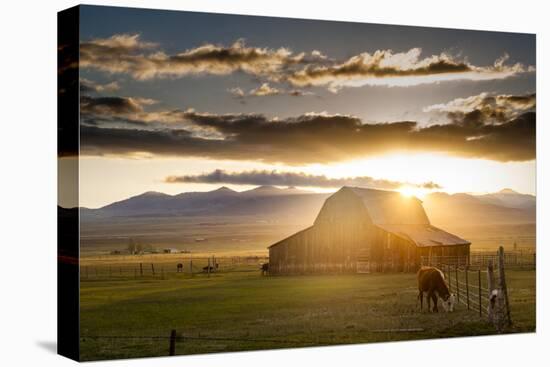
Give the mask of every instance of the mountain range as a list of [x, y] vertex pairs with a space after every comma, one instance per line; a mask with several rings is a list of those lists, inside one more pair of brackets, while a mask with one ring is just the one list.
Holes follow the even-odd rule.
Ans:
[[[116, 217], [156, 217], [179, 216], [230, 216], [251, 215], [264, 219], [282, 217], [289, 220], [295, 219], [309, 224], [314, 220], [324, 201], [331, 193], [315, 193], [294, 188], [279, 188], [271, 186], [260, 186], [251, 190], [239, 192], [224, 187], [208, 192], [187, 192], [175, 195], [170, 195], [158, 192], [148, 192], [95, 209], [81, 208], [81, 217], [83, 221]], [[439, 192], [428, 194], [422, 201], [431, 222], [437, 225], [443, 225], [451, 223], [478, 224], [535, 223], [536, 199], [533, 195], [521, 194], [507, 188], [498, 192], [484, 195], [475, 195], [463, 193], [451, 194]]]

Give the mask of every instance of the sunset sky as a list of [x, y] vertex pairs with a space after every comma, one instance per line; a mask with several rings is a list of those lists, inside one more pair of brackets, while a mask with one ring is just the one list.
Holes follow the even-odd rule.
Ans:
[[[80, 205], [94, 208], [147, 191], [174, 193], [211, 190], [223, 185], [240, 191], [262, 184], [299, 187], [326, 191], [348, 185], [407, 191], [420, 195], [432, 191], [485, 193], [510, 188], [523, 193], [535, 194], [535, 35], [241, 16], [81, 6], [80, 33], [80, 101], [81, 120]], [[76, 158], [66, 157], [59, 164], [68, 165]]]

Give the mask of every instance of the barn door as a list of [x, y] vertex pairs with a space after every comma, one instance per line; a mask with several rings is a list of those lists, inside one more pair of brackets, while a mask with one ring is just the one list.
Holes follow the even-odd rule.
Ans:
[[359, 273], [370, 273], [371, 271], [370, 261], [368, 257], [359, 257], [356, 262], [356, 272]]

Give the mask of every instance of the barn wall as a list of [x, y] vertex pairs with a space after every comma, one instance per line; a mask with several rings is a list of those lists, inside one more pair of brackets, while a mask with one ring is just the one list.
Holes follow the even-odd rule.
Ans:
[[367, 242], [366, 226], [358, 226], [354, 223], [337, 222], [330, 226], [320, 225], [313, 226], [282, 241], [269, 249], [270, 257], [270, 273], [275, 274], [298, 273], [322, 273], [355, 272], [357, 255], [360, 252], [367, 252], [368, 240]]
[[416, 271], [420, 266], [422, 256], [438, 252], [449, 256], [469, 254], [469, 246], [446, 246], [419, 248], [411, 241], [374, 225], [364, 205], [350, 189], [342, 189], [326, 200], [314, 223], [314, 225], [283, 240], [269, 248], [270, 274], [292, 274], [356, 272], [360, 263], [361, 271], [390, 271]]
[[442, 246], [426, 247], [419, 249], [420, 256], [425, 259], [425, 263], [435, 265], [441, 264], [460, 265], [464, 265], [469, 264], [470, 256], [470, 244], [463, 244], [465, 245]]
[[378, 227], [373, 227], [370, 233], [370, 255], [369, 262], [371, 271], [414, 271], [420, 263], [420, 259], [417, 247], [411, 242], [384, 230]]

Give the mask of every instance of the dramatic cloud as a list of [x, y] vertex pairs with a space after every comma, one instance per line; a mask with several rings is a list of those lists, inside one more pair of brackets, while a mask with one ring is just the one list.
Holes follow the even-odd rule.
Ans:
[[245, 93], [242, 88], [238, 87], [234, 87], [236, 88], [232, 88], [228, 89], [228, 92], [234, 96], [236, 98], [244, 98], [246, 94]]
[[464, 98], [458, 98], [447, 103], [434, 105], [424, 108], [424, 112], [433, 112], [445, 114], [453, 123], [466, 126], [472, 126], [488, 124], [499, 124], [513, 119], [526, 112], [535, 110], [536, 104], [536, 94], [518, 95], [492, 95], [488, 93], [481, 93], [481, 94]]
[[279, 89], [272, 87], [267, 83], [264, 83], [260, 86], [250, 91], [249, 94], [255, 96], [264, 96], [277, 95], [282, 93], [283, 92]]
[[[535, 159], [535, 112], [527, 112], [508, 121], [497, 124], [472, 124], [450, 123], [420, 127], [416, 122], [408, 121], [385, 123], [364, 123], [355, 116], [310, 113], [296, 117], [283, 119], [277, 118], [270, 119], [261, 114], [220, 114], [202, 113], [192, 110], [169, 110], [145, 111], [144, 106], [152, 101], [135, 99], [99, 98], [92, 99], [88, 97], [81, 102], [88, 121], [81, 131], [81, 153], [94, 155], [109, 154], [121, 155], [139, 153], [146, 153], [151, 155], [190, 156], [219, 159], [252, 160], [292, 164], [325, 163], [382, 155], [393, 152], [434, 152], [463, 157], [480, 158], [501, 161], [524, 161]], [[131, 121], [133, 126], [119, 127], [103, 123], [111, 114], [115, 120]]]
[[80, 81], [80, 92], [85, 94], [92, 93], [112, 92], [120, 89], [119, 85], [116, 81], [104, 84], [100, 84], [90, 80], [84, 78], [80, 78], [79, 83]]
[[487, 66], [476, 66], [464, 60], [459, 60], [445, 53], [421, 58], [421, 48], [413, 48], [406, 52], [395, 53], [391, 50], [377, 50], [373, 54], [366, 52], [352, 57], [342, 63], [326, 66], [308, 65], [303, 69], [293, 73], [287, 77], [288, 82], [298, 86], [327, 85], [333, 92], [344, 86], [382, 85], [395, 86], [407, 86], [453, 80], [483, 80], [504, 79], [533, 69], [518, 63], [511, 65], [506, 65], [507, 55], [495, 61], [493, 65]]
[[113, 117], [119, 116], [128, 117], [134, 115], [143, 117], [143, 115], [139, 115], [144, 111], [144, 106], [155, 104], [157, 102], [152, 99], [124, 97], [98, 97], [82, 96], [80, 99], [80, 106], [81, 114], [88, 115], [88, 114], [112, 116]]
[[[397, 86], [405, 86], [453, 80], [485, 80], [502, 79], [535, 70], [520, 63], [506, 65], [507, 55], [495, 61], [493, 65], [478, 66], [444, 53], [421, 58], [421, 48], [413, 48], [405, 52], [395, 52], [391, 50], [376, 50], [372, 53], [364, 52], [341, 61], [329, 58], [320, 51], [293, 53], [290, 49], [283, 47], [276, 49], [249, 46], [241, 39], [228, 46], [209, 43], [174, 54], [166, 54], [157, 44], [142, 41], [139, 34], [122, 34], [103, 39], [92, 39], [80, 43], [80, 66], [84, 68], [92, 68], [111, 73], [126, 73], [139, 80], [204, 74], [225, 75], [240, 71], [267, 81], [278, 82], [286, 82], [298, 87], [311, 86], [325, 86], [334, 92], [345, 86], [382, 85]], [[277, 93], [268, 92], [260, 95], [272, 95]]]
[[288, 186], [332, 188], [336, 188], [344, 186], [353, 186], [386, 189], [395, 189], [405, 186], [409, 186], [430, 189], [440, 189], [441, 186], [432, 182], [417, 184], [379, 179], [366, 176], [341, 178], [329, 178], [323, 175], [312, 175], [304, 173], [283, 172], [262, 170], [256, 170], [233, 173], [218, 169], [209, 173], [197, 175], [169, 176], [165, 178], [165, 182], [170, 183], [212, 183], [246, 185], [265, 185]]
[[291, 89], [289, 90], [273, 87], [268, 83], [262, 83], [259, 87], [252, 89], [247, 93], [240, 87], [232, 88], [228, 89], [228, 92], [235, 98], [244, 101], [246, 97], [261, 97], [279, 95], [289, 95], [295, 97], [297, 97], [309, 95], [313, 95], [314, 93], [297, 89]]
[[293, 90], [289, 90], [288, 93], [291, 96], [298, 97], [300, 96], [313, 95], [315, 94], [311, 92], [298, 89], [291, 89]]
[[81, 96], [80, 101], [80, 116], [82, 125], [105, 127], [134, 128], [138, 127], [143, 130], [174, 129], [183, 128], [193, 136], [211, 139], [222, 138], [223, 136], [214, 129], [207, 126], [200, 126], [192, 122], [192, 118], [196, 115], [195, 111], [191, 109], [186, 110], [172, 109], [171, 110], [161, 109], [151, 110], [150, 107], [155, 105], [159, 102], [153, 99], [134, 97], [107, 97]]
[[[211, 44], [207, 44], [172, 55], [167, 54], [157, 49], [155, 44], [142, 42], [139, 35], [116, 35], [107, 39], [94, 39], [87, 42], [82, 42], [80, 46], [80, 65], [85, 68], [94, 68], [111, 73], [126, 73], [139, 80], [168, 77], [179, 77], [197, 74], [206, 74], [225, 75], [236, 71], [240, 71], [254, 75], [272, 75], [277, 73], [286, 66], [301, 62], [304, 58], [305, 54], [292, 55], [291, 51], [285, 48], [274, 49], [250, 47], [246, 46], [243, 40], [238, 40], [228, 47]], [[149, 48], [156, 48], [147, 53]]]

